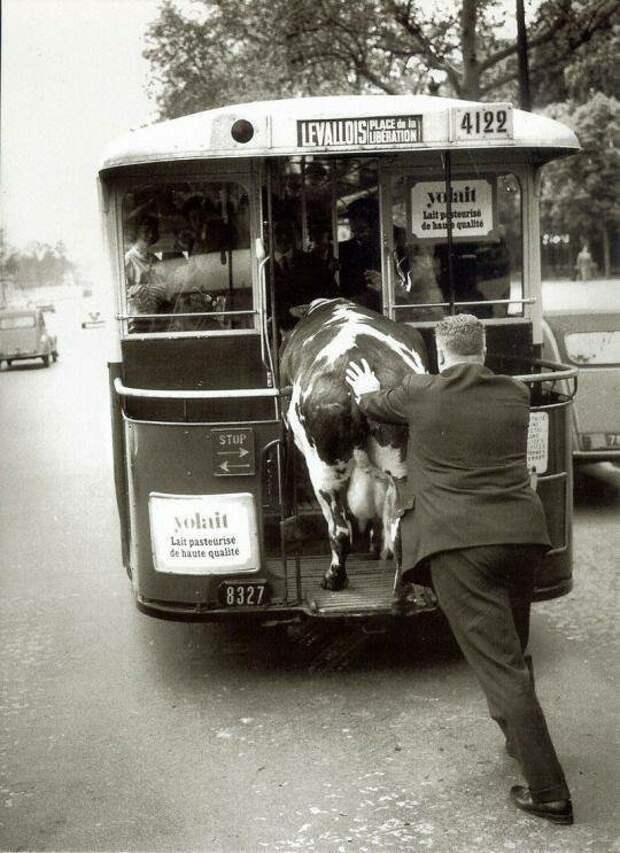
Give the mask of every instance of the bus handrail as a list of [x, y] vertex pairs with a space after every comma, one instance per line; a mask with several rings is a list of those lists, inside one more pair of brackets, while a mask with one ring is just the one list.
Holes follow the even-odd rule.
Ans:
[[[575, 367], [559, 362], [536, 358], [531, 358], [526, 362], [530, 372], [510, 374], [511, 378], [521, 381], [531, 387], [536, 384], [551, 383], [555, 392], [555, 384], [560, 382], [562, 394], [567, 401], [573, 400], [577, 392], [579, 370]], [[495, 354], [504, 362], [511, 362], [517, 365], [525, 360], [505, 354]], [[538, 372], [533, 371], [538, 367]]]
[[240, 389], [198, 390], [149, 389], [126, 386], [118, 376], [114, 381], [115, 390], [119, 396], [152, 399], [196, 399], [203, 400], [210, 399], [267, 397], [274, 398], [279, 396], [279, 389], [271, 388]]
[[116, 314], [116, 320], [147, 319], [176, 318], [188, 318], [211, 317], [221, 318], [223, 317], [243, 315], [256, 315], [260, 312], [256, 309], [246, 309], [242, 310], [237, 310], [209, 312], [192, 312], [188, 313], [174, 312], [162, 312], [154, 314]]
[[528, 383], [540, 383], [548, 381], [554, 382], [561, 381], [574, 380], [575, 389], [573, 393], [573, 397], [576, 390], [578, 372], [577, 368], [558, 362], [554, 362], [542, 359], [531, 359], [530, 364], [539, 367], [549, 368], [546, 372], [542, 371], [534, 373], [512, 375], [512, 378]]
[[448, 307], [452, 304], [459, 306], [482, 306], [499, 305], [522, 304], [534, 304], [538, 301], [534, 298], [515, 299], [509, 298], [507, 299], [469, 301], [460, 301], [456, 300], [454, 303], [446, 302], [434, 302], [406, 303], [400, 302], [391, 304], [395, 310], [408, 309]]
[[[578, 372], [577, 368], [561, 363], [540, 359], [531, 359], [529, 363], [535, 367], [541, 367], [550, 368], [545, 372], [541, 372], [511, 375], [511, 378], [528, 384], [574, 380], [574, 386], [571, 395], [571, 399], [575, 395], [577, 388], [577, 382]], [[289, 396], [292, 392], [292, 386], [283, 386], [279, 391], [280, 396], [284, 397]], [[504, 360], [510, 360], [510, 356], [503, 356]]]

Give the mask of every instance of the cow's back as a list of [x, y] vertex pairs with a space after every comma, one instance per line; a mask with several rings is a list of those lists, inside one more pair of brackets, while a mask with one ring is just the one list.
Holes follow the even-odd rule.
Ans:
[[306, 316], [298, 323], [284, 345], [281, 360], [281, 376], [284, 384], [292, 384], [296, 381], [310, 381], [314, 374], [330, 375], [330, 382], [340, 383], [347, 391], [344, 375], [348, 361], [366, 358], [384, 387], [396, 384], [410, 371], [417, 369], [410, 352], [416, 353], [423, 364], [427, 363], [426, 348], [422, 337], [418, 331], [404, 324], [399, 324], [378, 313], [342, 299], [316, 301]]
[[[406, 432], [400, 426], [369, 424], [355, 403], [345, 378], [346, 369], [350, 361], [366, 359], [384, 387], [397, 384], [411, 371], [420, 368], [412, 352], [422, 363], [426, 363], [426, 351], [420, 334], [410, 327], [398, 324], [371, 310], [342, 299], [320, 301], [294, 329], [284, 347], [281, 364], [282, 380], [294, 386], [288, 421], [298, 440], [302, 438], [313, 446], [323, 462], [332, 465], [350, 460], [354, 448], [368, 448], [372, 459], [377, 459], [376, 445], [403, 448], [406, 442]], [[371, 431], [376, 439], [374, 451], [369, 449], [368, 441]]]

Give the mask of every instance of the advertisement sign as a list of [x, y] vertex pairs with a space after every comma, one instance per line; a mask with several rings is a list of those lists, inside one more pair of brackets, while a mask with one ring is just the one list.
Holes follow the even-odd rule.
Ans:
[[377, 146], [396, 146], [422, 142], [422, 115], [400, 115], [398, 116], [302, 120], [297, 121], [298, 146], [308, 148], [333, 148], [362, 145]]
[[[495, 183], [488, 179], [453, 180], [451, 187], [452, 191], [451, 203], [452, 229], [453, 239], [462, 241], [492, 239], [495, 222]], [[447, 199], [445, 181], [422, 181], [412, 184], [410, 194], [410, 230], [414, 239], [422, 241], [435, 240], [445, 240], [447, 236]]]
[[546, 412], [531, 412], [530, 417], [528, 430], [527, 453], [527, 466], [529, 471], [538, 474], [543, 474], [547, 471], [548, 463], [549, 425], [549, 414]]
[[259, 564], [259, 548], [255, 508], [253, 498], [249, 493], [198, 496], [172, 495], [152, 492], [149, 497], [149, 515], [154, 567], [156, 571], [164, 573], [196, 575], [226, 574], [239, 571], [255, 570]]

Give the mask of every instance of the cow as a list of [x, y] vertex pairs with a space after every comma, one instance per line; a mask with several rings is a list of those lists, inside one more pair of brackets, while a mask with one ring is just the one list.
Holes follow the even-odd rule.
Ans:
[[351, 550], [353, 535], [352, 520], [356, 521], [360, 531], [370, 528], [370, 549], [372, 557], [386, 559], [394, 552], [393, 525], [396, 496], [395, 480], [406, 476], [405, 455], [408, 435], [406, 427], [369, 421], [360, 410], [344, 377], [348, 362], [365, 358], [384, 386], [396, 384], [410, 371], [426, 372], [427, 358], [425, 345], [419, 332], [409, 326], [395, 323], [382, 315], [344, 299], [316, 299], [284, 342], [281, 354], [281, 380], [292, 388], [286, 420], [297, 447], [304, 457], [313, 489], [327, 524], [331, 551], [331, 562], [321, 582], [323, 589], [340, 590], [347, 586], [346, 559]]

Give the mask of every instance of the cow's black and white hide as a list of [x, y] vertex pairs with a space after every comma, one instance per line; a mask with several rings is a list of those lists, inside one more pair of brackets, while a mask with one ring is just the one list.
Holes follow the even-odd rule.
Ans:
[[324, 589], [339, 590], [347, 585], [346, 560], [352, 544], [352, 521], [356, 521], [361, 532], [370, 525], [371, 553], [386, 559], [393, 550], [393, 520], [396, 492], [393, 479], [406, 476], [405, 456], [407, 441], [407, 427], [370, 422], [360, 410], [345, 379], [345, 370], [350, 361], [366, 359], [384, 387], [398, 384], [408, 372], [426, 372], [426, 350], [421, 335], [411, 327], [396, 323], [375, 312], [343, 299], [321, 300], [312, 303], [307, 314], [296, 326], [284, 344], [281, 362], [281, 380], [293, 388], [286, 421], [306, 462], [311, 482], [328, 527], [332, 558], [322, 582]]

